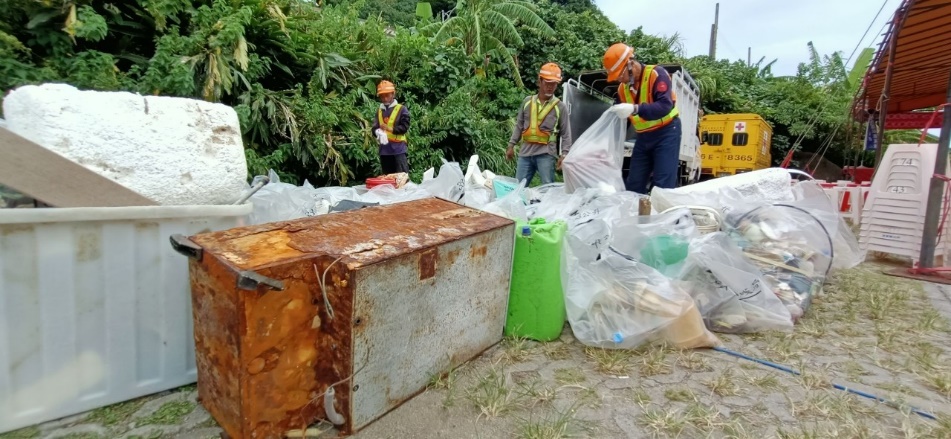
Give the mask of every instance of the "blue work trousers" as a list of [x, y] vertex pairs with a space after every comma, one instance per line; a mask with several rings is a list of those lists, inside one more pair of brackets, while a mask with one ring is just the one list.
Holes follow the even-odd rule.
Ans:
[[550, 154], [541, 154], [530, 156], [519, 156], [517, 162], [516, 179], [519, 181], [526, 180], [526, 187], [530, 186], [532, 180], [537, 172], [543, 185], [553, 183], [555, 179], [555, 175], [556, 157]]
[[679, 165], [679, 154], [682, 135], [680, 118], [678, 117], [665, 127], [655, 131], [643, 133], [638, 133], [632, 153], [626, 184], [626, 189], [641, 194], [648, 194], [649, 189], [648, 184], [652, 183], [652, 187], [669, 188], [676, 188], [678, 183]]

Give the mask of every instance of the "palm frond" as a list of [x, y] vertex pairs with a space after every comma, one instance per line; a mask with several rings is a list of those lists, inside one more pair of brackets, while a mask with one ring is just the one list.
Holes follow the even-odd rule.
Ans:
[[483, 13], [485, 24], [485, 28], [491, 31], [493, 35], [501, 41], [510, 43], [520, 47], [525, 44], [513, 22], [513, 21], [499, 12], [494, 10], [488, 10]]
[[434, 37], [438, 31], [442, 29], [446, 22], [440, 22], [436, 22], [430, 23], [418, 28], [418, 30], [422, 35], [430, 37]]
[[474, 43], [474, 47], [467, 51], [470, 54], [474, 54], [479, 55], [483, 54], [482, 45], [483, 36], [482, 33], [482, 21], [480, 16], [475, 15], [471, 22], [473, 30], [470, 36], [472, 41], [470, 42]]
[[442, 42], [453, 36], [457, 36], [465, 32], [469, 24], [463, 17], [455, 16], [442, 23], [442, 25], [432, 39], [437, 42]]
[[488, 36], [487, 40], [487, 44], [493, 52], [502, 58], [511, 69], [513, 73], [513, 78], [519, 88], [524, 88], [524, 84], [521, 78], [517, 64], [512, 53], [501, 40], [492, 36]]
[[555, 32], [534, 10], [534, 6], [527, 2], [509, 1], [493, 5], [490, 9], [498, 12], [511, 19], [519, 21], [530, 27], [534, 28], [540, 32], [543, 36], [554, 36]]
[[673, 53], [677, 57], [682, 57], [684, 53], [683, 39], [679, 32], [675, 32], [674, 34], [662, 38], [663, 49], [668, 52]]

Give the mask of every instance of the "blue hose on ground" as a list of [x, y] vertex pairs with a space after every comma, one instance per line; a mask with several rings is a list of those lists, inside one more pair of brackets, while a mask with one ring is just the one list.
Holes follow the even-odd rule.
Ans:
[[[801, 376], [801, 373], [791, 368], [765, 360], [752, 357], [721, 347], [714, 347], [713, 349], [726, 354], [774, 368], [794, 375]], [[831, 383], [833, 387], [856, 395], [875, 400], [879, 402], [895, 408], [901, 408], [899, 404], [876, 396], [869, 393], [853, 389], [835, 383]], [[932, 414], [913, 407], [909, 406], [910, 411], [924, 418], [937, 421], [936, 417]]]

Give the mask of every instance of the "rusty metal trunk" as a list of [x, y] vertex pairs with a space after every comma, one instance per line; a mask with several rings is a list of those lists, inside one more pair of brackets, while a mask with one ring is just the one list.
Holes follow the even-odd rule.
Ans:
[[282, 438], [287, 430], [302, 428], [328, 416], [324, 409], [325, 391], [334, 386], [334, 410], [345, 418], [340, 428], [345, 435], [357, 431], [424, 389], [430, 377], [471, 359], [501, 339], [506, 310], [514, 242], [514, 223], [509, 220], [435, 198], [405, 203], [172, 239], [175, 248], [189, 257], [200, 400], [229, 436], [237, 438]]

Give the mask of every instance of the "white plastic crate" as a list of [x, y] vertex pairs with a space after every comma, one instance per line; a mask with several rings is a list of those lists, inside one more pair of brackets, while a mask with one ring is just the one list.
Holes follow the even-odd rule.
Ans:
[[243, 225], [252, 208], [250, 203], [238, 206], [152, 206], [148, 207], [0, 209], [0, 433], [5, 432], [192, 383], [196, 378], [188, 268], [169, 243], [169, 236], [176, 233], [191, 235], [202, 231], [221, 230]]

